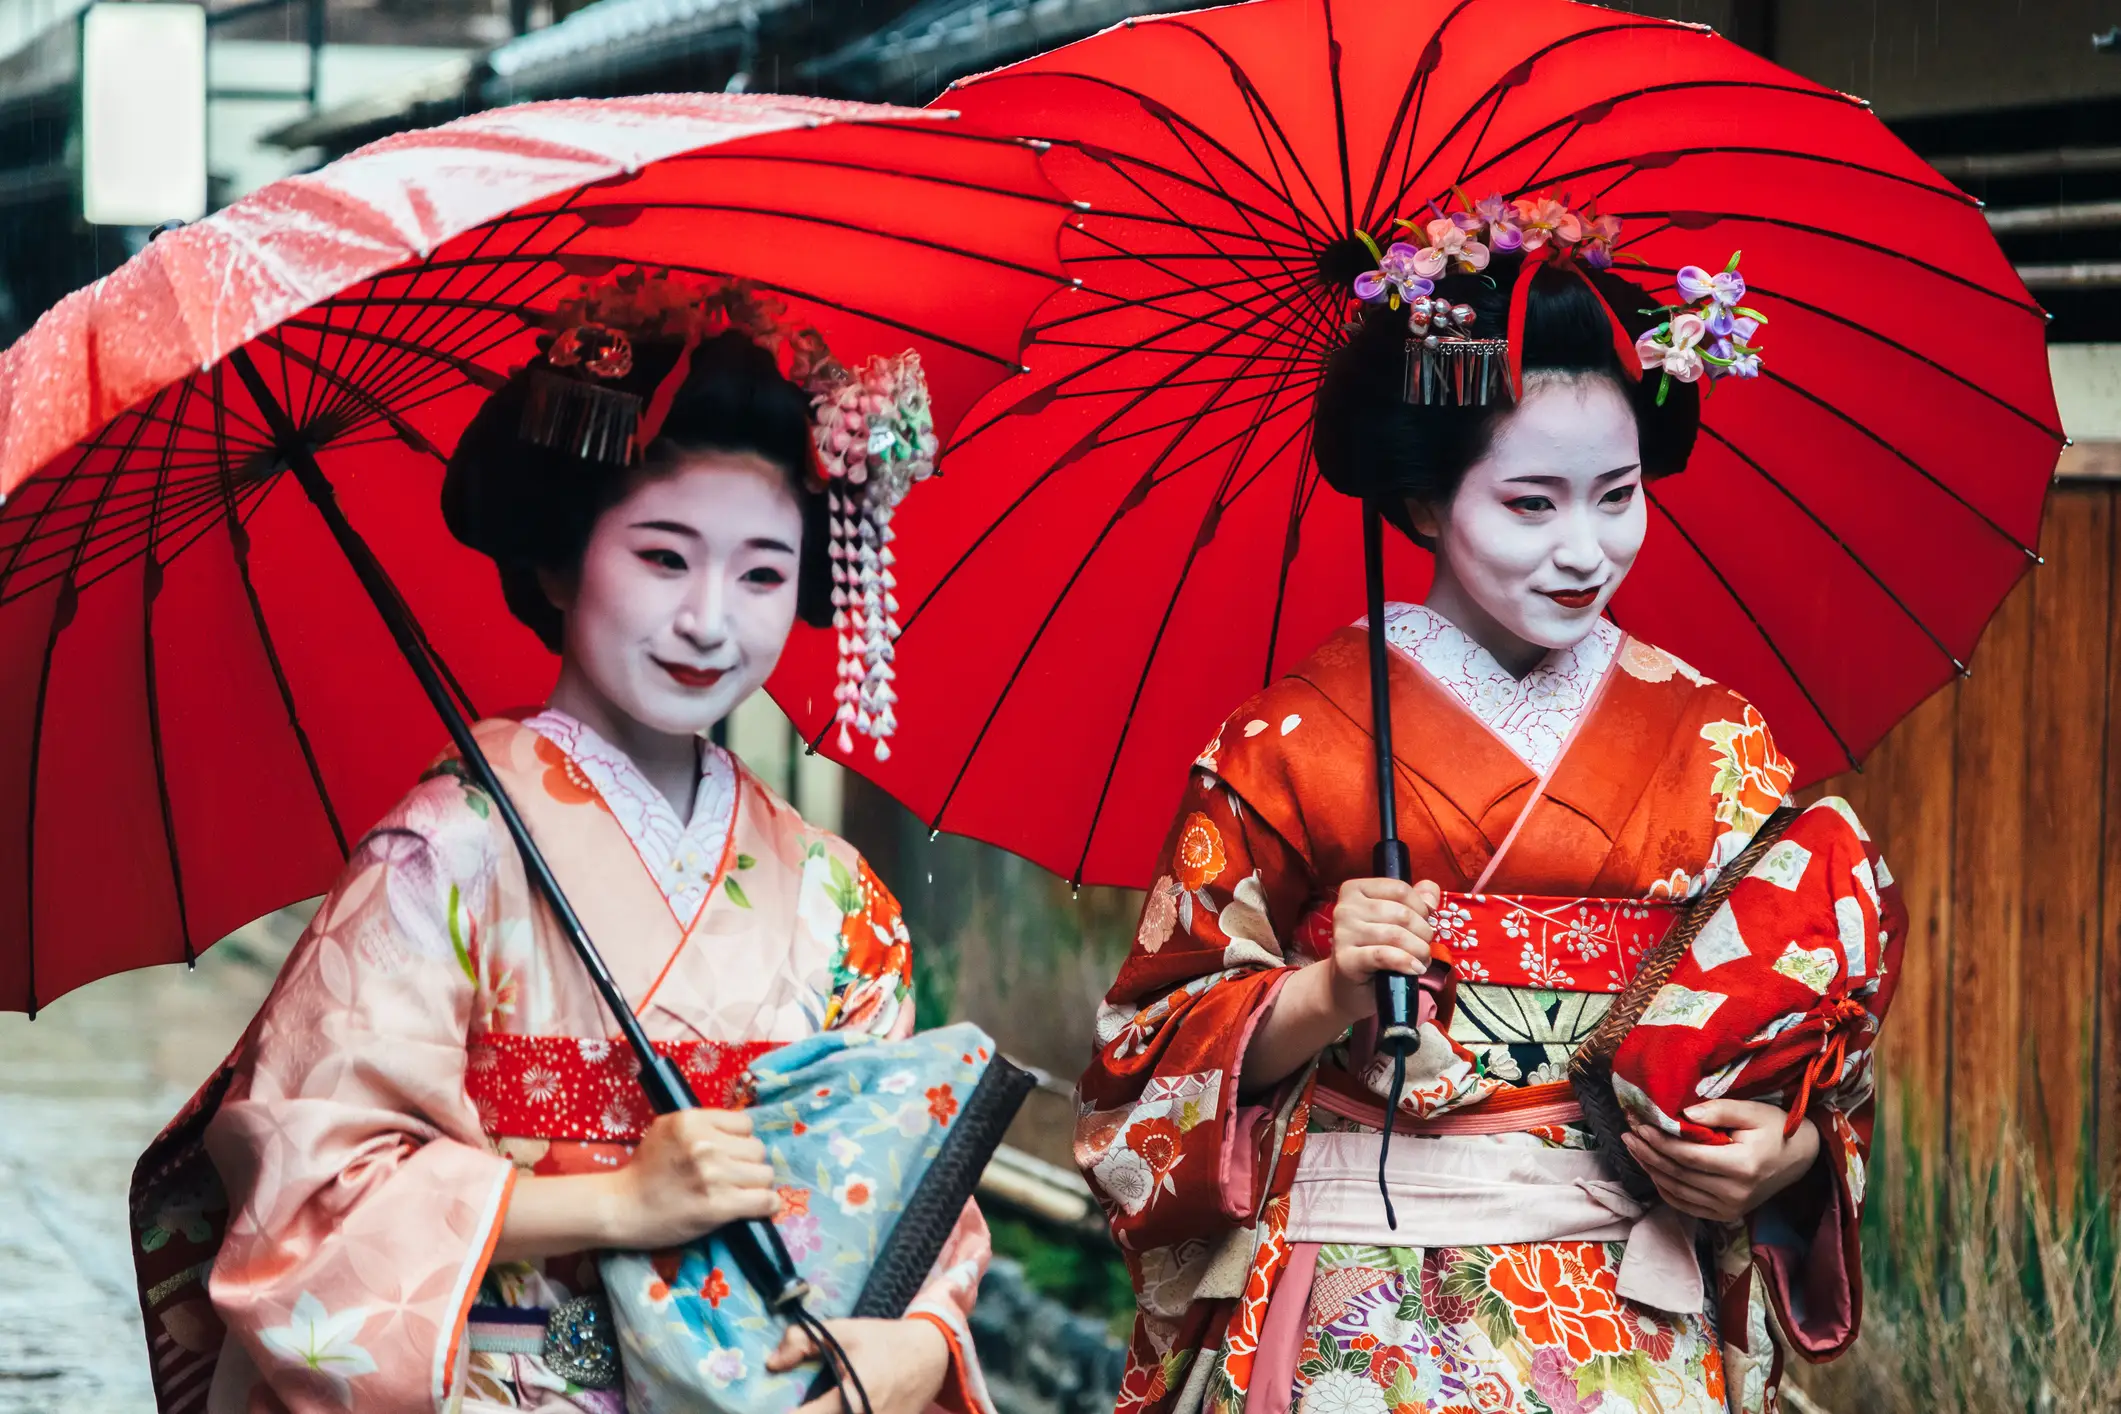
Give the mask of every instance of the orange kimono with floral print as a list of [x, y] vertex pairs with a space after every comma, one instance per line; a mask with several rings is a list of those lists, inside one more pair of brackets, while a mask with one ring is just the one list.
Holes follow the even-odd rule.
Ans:
[[[1772, 1410], [1784, 1347], [1827, 1359], [1853, 1341], [1860, 1307], [1856, 1236], [1871, 1105], [1867, 1054], [1808, 1099], [1823, 1153], [1807, 1177], [1745, 1223], [1701, 1234], [1706, 1310], [1654, 1312], [1616, 1294], [1617, 1243], [1550, 1242], [1423, 1249], [1315, 1244], [1295, 1266], [1308, 1289], [1294, 1387], [1256, 1388], [1263, 1327], [1291, 1258], [1289, 1185], [1318, 1133], [1375, 1128], [1387, 1082], [1357, 1034], [1271, 1094], [1239, 1098], [1240, 1067], [1255, 1027], [1294, 968], [1331, 951], [1330, 905], [1343, 881], [1371, 875], [1377, 824], [1365, 630], [1339, 632], [1306, 661], [1231, 715], [1195, 764], [1134, 946], [1100, 1013], [1096, 1058], [1081, 1081], [1077, 1159], [1101, 1199], [1134, 1277], [1139, 1305], [1119, 1414], [1233, 1414], [1257, 1399], [1254, 1414], [1423, 1414], [1429, 1410], [1561, 1414]], [[1540, 768], [1406, 652], [1390, 655], [1398, 820], [1415, 872], [1446, 891], [1438, 925], [1457, 974], [1457, 994], [1409, 1074], [1399, 1145], [1430, 1144], [1407, 1126], [1510, 1112], [1515, 1097], [1562, 1094], [1567, 1062], [1657, 935], [1649, 920], [1705, 889], [1785, 796], [1793, 773], [1750, 704], [1666, 654], [1601, 625], [1599, 666], [1579, 672], [1579, 708]], [[1580, 1123], [1468, 1125], [1479, 1143], [1588, 1151], [1596, 1142]], [[1873, 972], [1886, 978], [1864, 1004], [1882, 1016], [1898, 961], [1902, 917], [1881, 862]], [[1871, 848], [1846, 806], [1834, 801], [1807, 829], [1848, 833], [1855, 858]], [[1563, 660], [1550, 690], [1569, 689], [1569, 659]]]

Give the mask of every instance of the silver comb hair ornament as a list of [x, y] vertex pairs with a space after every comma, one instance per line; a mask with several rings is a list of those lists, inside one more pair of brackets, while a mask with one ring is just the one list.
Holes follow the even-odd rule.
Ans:
[[1451, 407], [1513, 406], [1516, 400], [1510, 374], [1507, 340], [1409, 340], [1406, 346], [1406, 379], [1403, 397], [1407, 403], [1422, 406]]
[[623, 468], [636, 458], [636, 437], [643, 401], [630, 391], [585, 382], [546, 368], [532, 368], [517, 434], [522, 440], [590, 462]]
[[1471, 331], [1478, 315], [1470, 306], [1422, 296], [1409, 303], [1410, 336], [1405, 347], [1404, 401], [1415, 406], [1455, 407], [1513, 406], [1516, 394], [1510, 373], [1508, 341], [1500, 338], [1473, 338]]

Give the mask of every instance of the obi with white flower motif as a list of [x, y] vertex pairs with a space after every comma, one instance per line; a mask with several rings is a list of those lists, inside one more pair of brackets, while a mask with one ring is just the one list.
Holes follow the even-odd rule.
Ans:
[[[468, 1048], [466, 1089], [488, 1136], [637, 1144], [652, 1114], [638, 1080], [639, 1062], [623, 1041], [565, 1036], [490, 1032], [475, 1039]], [[655, 1051], [674, 1062], [704, 1108], [740, 1109], [750, 1101], [749, 1065], [776, 1047], [774, 1042], [655, 1041]]]
[[1635, 975], [1643, 959], [1676, 922], [1682, 907], [1672, 902], [1638, 899], [1544, 897], [1445, 893], [1434, 915], [1435, 941], [1446, 949], [1454, 972], [1460, 981], [1584, 993], [1620, 993]]

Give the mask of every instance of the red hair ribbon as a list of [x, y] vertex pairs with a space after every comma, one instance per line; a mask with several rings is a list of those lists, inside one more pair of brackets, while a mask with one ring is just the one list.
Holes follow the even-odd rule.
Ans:
[[689, 333], [676, 361], [657, 385], [645, 409], [637, 421], [635, 440], [636, 456], [645, 456], [647, 449], [657, 437], [669, 413], [676, 394], [687, 378], [691, 359], [702, 341], [699, 328], [696, 322], [693, 330]]
[[1520, 402], [1523, 396], [1522, 350], [1529, 292], [1534, 276], [1541, 267], [1549, 264], [1577, 275], [1605, 313], [1612, 333], [1614, 349], [1624, 370], [1638, 368], [1640, 360], [1635, 352], [1635, 343], [1589, 274], [1575, 259], [1571, 251], [1550, 240], [1526, 254], [1510, 299], [1507, 318], [1508, 359], [1513, 392]]

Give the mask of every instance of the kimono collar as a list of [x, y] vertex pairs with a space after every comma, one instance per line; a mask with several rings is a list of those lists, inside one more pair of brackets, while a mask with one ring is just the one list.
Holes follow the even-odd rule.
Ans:
[[737, 801], [737, 773], [728, 752], [709, 742], [701, 741], [699, 780], [688, 821], [680, 821], [667, 798], [645, 776], [631, 758], [587, 725], [560, 710], [548, 707], [525, 722], [526, 726], [564, 751], [580, 768], [638, 852], [679, 919], [694, 918], [713, 884], [730, 836]]
[[1544, 776], [1586, 711], [1622, 643], [1622, 632], [1608, 620], [1597, 620], [1592, 632], [1572, 647], [1553, 651], [1520, 680], [1509, 673], [1490, 653], [1455, 624], [1423, 605], [1396, 603], [1386, 605], [1385, 640], [1413, 660], [1468, 711], [1487, 726], [1532, 770]]

